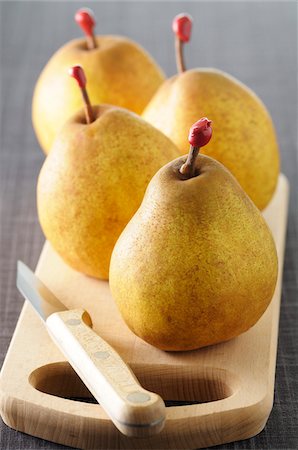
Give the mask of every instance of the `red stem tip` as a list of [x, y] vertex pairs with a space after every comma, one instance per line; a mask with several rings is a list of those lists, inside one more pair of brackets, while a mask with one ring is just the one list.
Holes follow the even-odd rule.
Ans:
[[75, 16], [75, 20], [76, 22], [81, 28], [87, 36], [93, 36], [93, 29], [96, 23], [93, 11], [91, 9], [87, 8], [81, 8], [76, 12]]
[[86, 87], [86, 79], [84, 71], [82, 67], [78, 65], [70, 68], [69, 71], [68, 70], [70, 76], [74, 78], [77, 82], [80, 88], [83, 89]]
[[210, 141], [212, 134], [211, 122], [208, 118], [204, 117], [199, 120], [191, 126], [189, 133], [188, 140], [190, 144], [194, 147], [199, 147], [199, 148], [204, 146]]
[[180, 40], [180, 41], [184, 42], [188, 42], [190, 40], [192, 27], [192, 17], [185, 13], [183, 13], [176, 16], [173, 21], [172, 26], [173, 31]]

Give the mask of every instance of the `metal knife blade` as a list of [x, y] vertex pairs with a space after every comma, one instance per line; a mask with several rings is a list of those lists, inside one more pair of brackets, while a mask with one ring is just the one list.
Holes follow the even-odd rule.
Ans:
[[32, 305], [36, 311], [44, 322], [53, 313], [67, 310], [66, 306], [61, 303], [55, 296], [43, 283], [31, 270], [31, 269], [22, 262], [18, 260], [17, 267], [17, 280], [16, 284], [18, 289], [22, 294]]

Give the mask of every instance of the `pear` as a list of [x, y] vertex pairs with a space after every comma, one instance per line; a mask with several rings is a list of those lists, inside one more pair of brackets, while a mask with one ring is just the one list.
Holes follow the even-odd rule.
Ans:
[[214, 137], [212, 146], [204, 148], [202, 152], [224, 164], [232, 173], [257, 207], [262, 210], [267, 206], [276, 188], [279, 171], [279, 154], [278, 145], [274, 128], [270, 115], [265, 106], [253, 91], [232, 76], [222, 71], [210, 68], [193, 69], [186, 71], [183, 56], [182, 45], [189, 40], [191, 20], [187, 15], [181, 15], [174, 20], [173, 27], [176, 33], [177, 63], [180, 72], [163, 83], [151, 100], [143, 112], [143, 118], [170, 137], [183, 154], [187, 153], [187, 132], [192, 123], [200, 116], [211, 116], [214, 124]]
[[203, 135], [203, 140], [190, 134], [191, 149], [188, 158], [180, 157], [161, 168], [149, 183], [143, 202], [120, 236], [113, 250], [110, 267], [110, 285], [112, 294], [125, 322], [135, 334], [150, 344], [162, 350], [175, 351], [191, 350], [229, 340], [244, 332], [254, 325], [263, 314], [271, 300], [276, 284], [278, 263], [275, 245], [270, 231], [261, 214], [233, 176], [222, 164], [207, 156], [198, 153], [199, 148], [210, 139], [210, 121], [203, 119], [191, 131]]
[[88, 80], [89, 92], [94, 104], [108, 103], [127, 108], [137, 113], [141, 113], [157, 89], [165, 79], [162, 71], [149, 54], [139, 45], [130, 39], [120, 36], [109, 35], [97, 36], [92, 36], [92, 27], [94, 23], [90, 11], [80, 10], [76, 16], [77, 22], [82, 26], [87, 35], [87, 39], [75, 39], [69, 42], [57, 51], [50, 59], [40, 74], [34, 90], [32, 108], [32, 121], [39, 142], [44, 152], [48, 154], [59, 129], [67, 120], [81, 108], [81, 100], [78, 92], [68, 81], [67, 71], [70, 66], [77, 64], [84, 67]]
[[[78, 111], [61, 129], [50, 153], [43, 165], [38, 179], [37, 192], [37, 204], [40, 223], [46, 237], [63, 260], [76, 270], [91, 276], [107, 280], [111, 253], [118, 237], [141, 203], [148, 183], [157, 170], [167, 162], [179, 155], [179, 151], [169, 139], [134, 113], [119, 107], [108, 105], [90, 106], [88, 99], [85, 110]], [[85, 99], [87, 95], [82, 68], [74, 67], [71, 73], [78, 81]]]

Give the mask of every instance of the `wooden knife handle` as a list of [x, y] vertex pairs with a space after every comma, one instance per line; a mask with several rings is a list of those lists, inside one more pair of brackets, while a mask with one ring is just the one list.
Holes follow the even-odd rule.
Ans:
[[142, 388], [132, 371], [124, 362], [113, 348], [92, 330], [90, 315], [82, 309], [78, 309], [55, 313], [49, 316], [46, 321], [48, 331], [60, 349], [87, 387], [109, 416], [117, 428], [125, 435], [137, 437], [146, 437], [160, 432], [164, 425], [165, 419], [165, 405], [160, 396]]

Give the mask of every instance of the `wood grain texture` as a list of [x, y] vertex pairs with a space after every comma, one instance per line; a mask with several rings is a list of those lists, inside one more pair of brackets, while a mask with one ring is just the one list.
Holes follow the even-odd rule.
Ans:
[[[201, 402], [193, 405], [166, 408], [166, 425], [159, 435], [145, 439], [128, 438], [119, 433], [100, 406], [66, 399], [62, 397], [89, 397], [89, 393], [75, 375], [46, 332], [45, 328], [29, 304], [25, 304], [2, 371], [1, 382], [1, 412], [3, 419], [10, 427], [45, 439], [75, 447], [93, 449], [184, 449], [201, 448], [247, 438], [260, 432], [265, 425], [272, 407], [273, 398], [278, 329], [287, 210], [288, 187], [284, 176], [280, 176], [278, 188], [264, 215], [272, 231], [277, 247], [279, 262], [279, 278], [272, 302], [263, 316], [252, 329], [231, 341], [195, 351], [178, 353], [164, 352], [150, 346], [132, 334], [121, 319], [111, 296], [107, 283], [83, 276], [66, 266], [47, 243], [44, 248], [36, 272], [60, 300], [70, 307], [75, 308], [82, 305], [91, 315], [95, 330], [115, 348], [132, 369], [144, 387], [158, 393], [165, 399], [194, 401]], [[23, 355], [29, 347], [30, 352], [25, 359]]]

